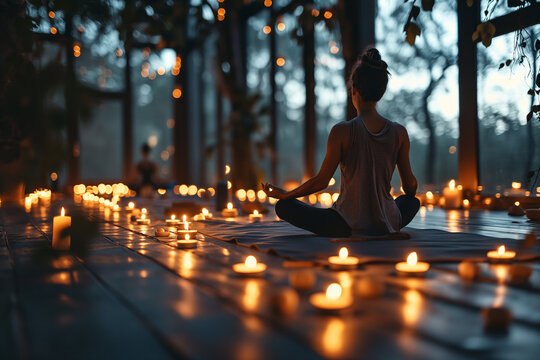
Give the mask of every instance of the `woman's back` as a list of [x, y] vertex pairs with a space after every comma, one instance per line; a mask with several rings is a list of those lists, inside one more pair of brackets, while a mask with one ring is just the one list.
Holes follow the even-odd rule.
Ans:
[[381, 234], [398, 232], [400, 228], [401, 215], [390, 193], [390, 182], [397, 163], [400, 143], [399, 136], [399, 125], [387, 120], [383, 128], [377, 133], [370, 133], [360, 116], [346, 123], [350, 130], [347, 144], [344, 148], [340, 162], [341, 176], [341, 184], [340, 195], [334, 206], [351, 228], [353, 233], [368, 234]]

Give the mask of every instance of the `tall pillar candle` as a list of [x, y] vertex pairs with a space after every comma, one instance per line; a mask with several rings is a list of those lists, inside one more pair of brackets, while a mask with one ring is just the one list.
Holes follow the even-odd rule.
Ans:
[[53, 219], [53, 236], [52, 243], [53, 249], [60, 250], [70, 250], [70, 239], [71, 241], [70, 235], [63, 235], [62, 232], [71, 227], [71, 216], [65, 216], [65, 210], [62, 206], [61, 215], [59, 216], [55, 216]]

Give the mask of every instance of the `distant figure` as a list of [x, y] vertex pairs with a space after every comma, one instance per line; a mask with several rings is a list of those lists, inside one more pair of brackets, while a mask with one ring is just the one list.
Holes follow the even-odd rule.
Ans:
[[[417, 181], [411, 169], [409, 158], [410, 143], [407, 131], [403, 126], [382, 117], [376, 110], [376, 105], [386, 91], [388, 79], [387, 63], [382, 60], [378, 50], [371, 48], [366, 51], [354, 66], [348, 83], [351, 93], [352, 101], [358, 115], [356, 118], [336, 124], [332, 129], [328, 138], [326, 155], [319, 173], [294, 190], [287, 192], [271, 184], [263, 184], [263, 189], [267, 195], [279, 199], [274, 209], [280, 218], [298, 227], [322, 236], [347, 237], [354, 234], [365, 235], [381, 235], [398, 232], [412, 220], [419, 209], [420, 203], [415, 197], [417, 186]], [[330, 209], [323, 209], [310, 206], [295, 199], [318, 192], [326, 188], [339, 163], [341, 173], [341, 187], [339, 197]], [[390, 193], [392, 175], [397, 164], [398, 169], [405, 194], [394, 200]]]
[[150, 155], [151, 149], [149, 145], [145, 143], [141, 148], [142, 160], [138, 163], [137, 167], [137, 171], [139, 176], [140, 184], [139, 190], [139, 194], [144, 197], [152, 197], [157, 181], [157, 165], [150, 160]]

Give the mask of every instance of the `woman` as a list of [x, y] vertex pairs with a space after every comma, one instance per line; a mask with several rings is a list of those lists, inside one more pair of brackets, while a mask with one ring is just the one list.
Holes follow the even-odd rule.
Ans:
[[[326, 154], [319, 173], [294, 190], [287, 192], [271, 184], [263, 184], [263, 188], [267, 195], [279, 199], [275, 207], [278, 217], [296, 226], [322, 236], [349, 236], [353, 234], [380, 235], [398, 232], [412, 220], [418, 211], [420, 204], [416, 197], [417, 181], [411, 169], [409, 158], [410, 143], [406, 129], [402, 126], [384, 118], [377, 112], [376, 105], [386, 90], [389, 75], [386, 62], [382, 60], [379, 51], [373, 48], [366, 51], [354, 66], [348, 83], [352, 96], [352, 101], [358, 116], [354, 119], [336, 124], [329, 134]], [[310, 206], [295, 199], [325, 190], [339, 163], [341, 172], [341, 186], [339, 198], [330, 209], [321, 209]], [[397, 164], [404, 194], [395, 200], [390, 194], [392, 174]]]

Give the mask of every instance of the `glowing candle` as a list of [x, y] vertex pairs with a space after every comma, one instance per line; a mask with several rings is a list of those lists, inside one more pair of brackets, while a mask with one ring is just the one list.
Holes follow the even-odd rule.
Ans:
[[487, 254], [488, 258], [493, 261], [503, 262], [505, 261], [509, 261], [515, 257], [516, 253], [515, 251], [507, 251], [504, 245], [500, 245], [497, 250], [489, 251]]
[[508, 215], [511, 216], [521, 216], [525, 215], [525, 210], [520, 206], [520, 202], [519, 201], [515, 201], [513, 205], [508, 209]]
[[65, 209], [62, 207], [60, 216], [55, 216], [53, 219], [53, 232], [52, 247], [57, 250], [70, 250], [70, 235], [63, 235], [62, 232], [66, 229], [71, 227], [71, 216], [65, 216]]
[[351, 295], [344, 295], [342, 287], [337, 283], [331, 283], [328, 287], [325, 293], [316, 293], [311, 295], [309, 300], [312, 305], [319, 310], [332, 311], [340, 310], [348, 307], [353, 303]]
[[116, 212], [120, 211], [120, 206], [117, 204], [112, 204], [112, 210]]
[[184, 239], [186, 235], [190, 235], [188, 236], [193, 237], [197, 234], [197, 230], [191, 229], [189, 229], [189, 222], [185, 221], [183, 221], [183, 226], [184, 226], [182, 230], [179, 229], [177, 233], [177, 238], [180, 239]]
[[135, 205], [134, 202], [129, 202], [127, 206], [125, 208], [126, 211], [130, 212], [134, 210], [135, 209]]
[[448, 187], [443, 188], [443, 195], [444, 199], [445, 207], [451, 209], [456, 209], [460, 207], [461, 205], [461, 192], [455, 185], [455, 180], [451, 180], [448, 185]]
[[234, 217], [238, 216], [238, 212], [237, 209], [234, 208], [232, 203], [230, 201], [227, 205], [227, 208], [222, 210], [222, 216], [225, 217]]
[[357, 268], [356, 267], [359, 262], [359, 258], [353, 256], [349, 256], [347, 247], [342, 247], [339, 251], [338, 256], [332, 256], [328, 258], [330, 268], [337, 270], [344, 270]]
[[258, 210], [254, 210], [252, 214], [249, 214], [249, 219], [253, 221], [260, 221], [264, 215], [260, 214]]
[[167, 237], [167, 239], [170, 235], [170, 233], [167, 229], [161, 228], [157, 228], [155, 231], [155, 236], [158, 237]]
[[135, 221], [139, 224], [146, 225], [150, 224], [150, 219], [147, 218], [146, 214], [143, 213], [140, 218]]
[[182, 239], [179, 237], [177, 241], [177, 247], [180, 248], [184, 249], [191, 248], [196, 248], [197, 246], [197, 240], [191, 239], [189, 234], [185, 234]]
[[395, 265], [396, 270], [399, 274], [414, 275], [424, 275], [428, 270], [430, 266], [427, 262], [418, 262], [417, 252], [411, 252], [408, 256], [406, 262], [400, 262]]
[[178, 219], [176, 219], [176, 215], [172, 214], [170, 218], [171, 219], [166, 219], [166, 223], [169, 224], [177, 224], [181, 221]]
[[233, 265], [233, 271], [239, 275], [244, 276], [257, 276], [262, 274], [266, 270], [267, 266], [262, 263], [258, 263], [254, 256], [250, 255], [246, 259], [244, 263], [238, 263]]

